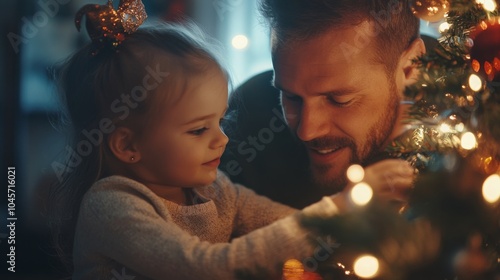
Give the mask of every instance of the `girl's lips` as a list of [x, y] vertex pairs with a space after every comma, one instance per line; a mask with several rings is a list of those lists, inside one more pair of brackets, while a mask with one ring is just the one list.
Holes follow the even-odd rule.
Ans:
[[205, 163], [203, 165], [209, 166], [212, 167], [217, 167], [220, 163], [220, 158], [217, 158], [213, 160]]

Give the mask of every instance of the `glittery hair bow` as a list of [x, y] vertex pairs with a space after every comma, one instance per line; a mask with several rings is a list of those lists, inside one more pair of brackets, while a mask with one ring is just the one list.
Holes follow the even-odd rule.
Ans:
[[144, 6], [141, 0], [120, 0], [117, 11], [113, 7], [112, 0], [108, 0], [108, 3], [104, 5], [90, 4], [83, 6], [77, 13], [75, 17], [75, 24], [78, 31], [80, 31], [82, 17], [86, 15], [86, 29], [96, 49], [91, 53], [94, 55], [98, 53], [100, 49], [109, 46], [116, 48], [119, 44], [125, 40], [126, 34], [131, 34], [137, 30], [140, 25], [144, 22], [147, 17]]

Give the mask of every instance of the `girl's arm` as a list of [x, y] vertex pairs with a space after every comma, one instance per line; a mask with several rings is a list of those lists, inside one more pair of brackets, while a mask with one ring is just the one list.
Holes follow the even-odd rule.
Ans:
[[219, 171], [218, 180], [213, 184], [219, 191], [219, 193], [215, 192], [214, 195], [219, 195], [215, 200], [222, 204], [231, 204], [235, 212], [234, 229], [234, 236], [240, 236], [246, 234], [257, 229], [268, 225], [278, 220], [297, 212], [298, 210], [271, 200], [269, 198], [257, 194], [253, 191], [239, 184], [235, 184], [223, 173]]
[[[91, 189], [83, 201], [77, 229], [79, 242], [75, 243], [75, 252], [86, 255], [81, 259], [75, 258], [75, 267], [80, 267], [75, 274], [75, 279], [81, 279], [78, 274], [86, 270], [90, 259], [95, 258], [96, 262], [108, 257], [134, 272], [154, 279], [253, 279], [279, 279], [282, 263], [291, 258], [302, 260], [313, 255], [319, 246], [324, 244], [313, 244], [306, 230], [299, 225], [300, 216], [306, 214], [324, 214], [333, 215], [338, 211], [331, 198], [325, 198], [316, 204], [267, 226], [235, 239], [228, 243], [211, 244], [187, 233], [173, 223], [167, 212], [151, 202], [152, 198], [145, 192], [138, 190], [136, 186], [113, 184]], [[110, 270], [109, 280], [114, 276]], [[121, 269], [117, 268], [119, 275]]]

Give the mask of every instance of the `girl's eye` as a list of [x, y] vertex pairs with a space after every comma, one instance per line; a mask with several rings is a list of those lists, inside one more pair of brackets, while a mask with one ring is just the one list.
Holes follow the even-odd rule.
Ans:
[[190, 134], [198, 136], [203, 134], [207, 129], [208, 131], [208, 128], [205, 127], [198, 129], [187, 132], [190, 133]]

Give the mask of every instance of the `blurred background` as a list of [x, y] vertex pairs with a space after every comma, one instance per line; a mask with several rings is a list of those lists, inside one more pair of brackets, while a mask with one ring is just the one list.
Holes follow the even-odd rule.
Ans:
[[[86, 32], [78, 33], [74, 25], [74, 15], [79, 8], [86, 4], [105, 4], [106, 0], [1, 0], [0, 13], [2, 43], [0, 47], [0, 134], [2, 173], [7, 177], [7, 167], [14, 166], [16, 171], [16, 274], [7, 272], [7, 206], [7, 184], [3, 181], [4, 190], [0, 200], [0, 249], [1, 271], [2, 279], [62, 279], [66, 275], [49, 243], [50, 239], [44, 208], [48, 187], [56, 177], [52, 165], [64, 154], [67, 139], [56, 123], [59, 109], [55, 85], [52, 78], [53, 66], [71, 54], [88, 41]], [[160, 20], [177, 22], [187, 18], [195, 22], [206, 32], [219, 41], [235, 87], [254, 75], [271, 68], [268, 28], [258, 12], [258, 0], [143, 0], [149, 17], [148, 21]], [[437, 38], [437, 24], [422, 23], [422, 33]]]

